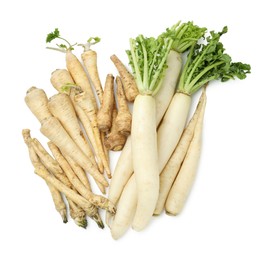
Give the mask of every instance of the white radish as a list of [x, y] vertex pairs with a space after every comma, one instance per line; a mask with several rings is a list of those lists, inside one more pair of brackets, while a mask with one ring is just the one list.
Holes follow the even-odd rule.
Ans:
[[190, 143], [193, 137], [196, 124], [205, 98], [206, 98], [205, 91], [205, 87], [199, 101], [196, 109], [189, 123], [185, 129], [179, 142], [177, 146], [169, 160], [160, 175], [159, 196], [155, 210], [153, 215], [159, 215], [163, 211], [166, 199], [174, 181], [178, 173], [186, 154]]
[[[112, 225], [109, 224], [111, 230], [111, 234], [114, 239], [119, 239], [127, 230], [131, 224], [136, 210], [137, 201], [135, 176], [133, 174], [129, 180], [126, 185], [122, 193], [122, 195], [119, 201], [119, 202], [116, 214], [112, 223]], [[121, 214], [117, 214], [118, 210]]]
[[132, 227], [137, 231], [139, 231], [145, 227], [149, 221], [150, 217], [153, 213], [159, 193], [159, 173], [158, 162], [157, 143], [155, 101], [153, 97], [139, 94], [135, 100], [133, 109], [132, 130], [132, 146], [133, 162], [138, 195], [137, 198], [137, 208]]
[[205, 100], [196, 125], [194, 135], [190, 145], [183, 163], [175, 181], [170, 191], [165, 205], [166, 213], [172, 215], [176, 215], [180, 213], [184, 206], [185, 202], [192, 187], [195, 177], [198, 166], [200, 156], [201, 148], [202, 132], [204, 115], [206, 103], [206, 100]]
[[[182, 60], [180, 54], [176, 52], [171, 50], [168, 56], [167, 61], [167, 69], [161, 87], [159, 91], [155, 96], [156, 112], [156, 126], [158, 126], [173, 96], [178, 79], [181, 69], [182, 64]], [[118, 160], [110, 185], [108, 198], [114, 203], [117, 203], [126, 184], [129, 179], [133, 173], [132, 154], [131, 140], [131, 136], [129, 136]]]
[[159, 163], [159, 167], [160, 173], [168, 161], [176, 146], [181, 136], [185, 126], [187, 119], [190, 107], [191, 101], [191, 97], [185, 94], [181, 93], [176, 93], [173, 98], [163, 119], [159, 127], [157, 135], [158, 137], [158, 145]]

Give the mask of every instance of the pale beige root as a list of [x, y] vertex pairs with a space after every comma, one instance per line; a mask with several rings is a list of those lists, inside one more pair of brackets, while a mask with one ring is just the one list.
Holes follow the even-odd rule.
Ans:
[[97, 121], [98, 127], [101, 132], [108, 132], [110, 129], [112, 125], [112, 114], [114, 99], [114, 78], [112, 74], [108, 74], [106, 78], [104, 93], [103, 97], [103, 101], [99, 110], [97, 114]]
[[195, 177], [200, 157], [202, 136], [202, 132], [204, 115], [206, 103], [206, 99], [205, 99], [199, 116], [197, 122], [192, 140], [190, 144], [182, 165], [168, 195], [165, 206], [166, 213], [170, 215], [175, 215], [179, 214], [182, 210], [185, 204], [187, 198], [191, 190]]
[[74, 141], [82, 150], [92, 161], [93, 164], [96, 164], [95, 159], [91, 149], [85, 138], [82, 130], [79, 124], [73, 105], [71, 100], [69, 96], [63, 93], [59, 93], [49, 98], [48, 105], [48, 107], [53, 116], [57, 118], [61, 123], [64, 128]]
[[70, 95], [70, 92], [71, 88], [67, 87], [66, 89], [66, 86], [75, 86], [75, 83], [69, 72], [65, 69], [57, 69], [51, 73], [50, 81], [52, 85], [58, 92], [63, 93], [63, 92], [69, 95]]
[[[58, 163], [46, 150], [36, 138], [29, 138], [28, 142], [31, 143], [32, 146], [36, 153], [39, 157], [41, 161], [48, 170], [59, 180], [68, 187], [76, 191], [74, 187], [65, 174], [65, 173], [62, 169]], [[74, 219], [75, 223], [79, 226], [85, 227], [83, 226], [86, 225], [86, 219], [85, 221], [82, 217], [80, 219], [79, 217], [76, 219]], [[81, 211], [83, 210], [79, 207], [77, 206], [75, 207], [74, 205], [74, 215], [78, 215], [82, 216]], [[74, 203], [68, 198], [67, 197], [67, 201], [70, 209], [72, 207]]]
[[[85, 198], [89, 201], [91, 202], [91, 198], [89, 195], [89, 197], [83, 196], [86, 194], [82, 194], [81, 190], [85, 191], [88, 195], [93, 193], [89, 189], [85, 187], [74, 172], [73, 170], [65, 158], [56, 145], [51, 142], [48, 142], [48, 146], [50, 149], [55, 158], [63, 170], [77, 192], [78, 192]], [[90, 217], [95, 221], [99, 227], [103, 228], [104, 226], [96, 206], [98, 206], [93, 204], [92, 214]]]
[[200, 113], [206, 98], [205, 90], [204, 88], [201, 97], [199, 101], [196, 109], [192, 117], [184, 131], [179, 142], [176, 147], [173, 153], [162, 172], [160, 175], [159, 197], [155, 208], [154, 215], [159, 215], [163, 211], [166, 200], [171, 187], [179, 171], [186, 154], [189, 146], [193, 137], [196, 124]]
[[56, 209], [62, 217], [63, 223], [67, 223], [68, 222], [67, 217], [67, 212], [66, 205], [62, 197], [60, 192], [52, 185], [48, 183], [47, 184], [47, 185], [50, 191], [54, 204]]
[[81, 63], [78, 59], [71, 51], [67, 51], [66, 54], [66, 66], [72, 77], [77, 86], [78, 86], [85, 92], [86, 92], [89, 97], [90, 101], [96, 112], [97, 112], [98, 109], [95, 97], [93, 91], [86, 73]]
[[25, 101], [27, 105], [31, 111], [36, 117], [40, 122], [44, 119], [51, 116], [51, 114], [49, 111], [47, 106], [48, 100], [46, 93], [45, 94], [44, 90], [36, 88], [37, 87], [31, 87], [27, 92], [25, 97]]
[[82, 184], [72, 169], [59, 150], [56, 145], [55, 145], [51, 142], [49, 142], [48, 145], [54, 156], [66, 174], [69, 179], [76, 189], [80, 194], [94, 205], [97, 207], [104, 209], [108, 211], [113, 214], [115, 213], [115, 208], [113, 204], [107, 199], [104, 197], [93, 193], [83, 185]]
[[67, 133], [58, 120], [54, 116], [46, 119], [42, 122], [40, 130], [45, 136], [59, 147], [61, 151], [69, 156], [81, 166], [85, 170], [91, 174], [93, 178], [105, 186], [108, 186], [108, 183], [104, 176], [100, 174], [100, 173], [94, 164], [90, 160], [83, 152], [75, 143]]
[[108, 150], [117, 151], [118, 151], [122, 150], [125, 144], [127, 138], [119, 132], [118, 131], [116, 123], [116, 120], [118, 112], [115, 104], [114, 102], [113, 115], [113, 121], [111, 129], [109, 134], [108, 135], [106, 140], [105, 141], [105, 145]]
[[97, 54], [95, 51], [91, 50], [85, 50], [81, 55], [82, 60], [83, 62], [95, 89], [100, 103], [101, 105], [103, 98], [103, 90], [99, 75], [97, 65]]
[[[59, 213], [60, 214], [64, 224], [68, 222], [67, 217], [67, 212], [66, 205], [62, 197], [60, 192], [52, 185], [50, 183], [46, 182], [47, 185], [50, 191], [55, 207], [55, 208]], [[41, 163], [39, 158], [32, 145], [31, 141], [30, 130], [28, 129], [23, 129], [22, 134], [25, 142], [28, 148], [29, 154], [30, 159], [33, 166], [35, 167], [34, 165]]]
[[[71, 158], [68, 156], [64, 154], [63, 155], [64, 157], [68, 162], [70, 166], [79, 179], [85, 187], [91, 191], [92, 190], [91, 187], [90, 183], [85, 171]], [[97, 185], [103, 194], [105, 194], [105, 189], [103, 185], [98, 182], [96, 182]]]
[[29, 141], [37, 154], [44, 165], [53, 175], [67, 186], [70, 188], [72, 188], [72, 184], [71, 183], [63, 171], [59, 164], [46, 150], [36, 138], [33, 138], [29, 140]]
[[[98, 168], [101, 173], [103, 173], [104, 169], [102, 162], [99, 156], [98, 155], [98, 150], [93, 132], [89, 119], [81, 108], [81, 107], [76, 104], [74, 100], [74, 97], [76, 93], [76, 88], [77, 88], [69, 72], [65, 69], [59, 69], [52, 72], [51, 77], [51, 82], [54, 87], [55, 88], [59, 91], [61, 92], [63, 88], [63, 86], [71, 86], [67, 88], [67, 92], [69, 95], [72, 102], [77, 115], [79, 119], [83, 126], [87, 136], [91, 144], [96, 155], [96, 159]], [[101, 185], [98, 184], [99, 188]]]
[[72, 169], [78, 178], [81, 182], [87, 189], [91, 190], [91, 186], [87, 176], [84, 170], [70, 157], [64, 154], [63, 155], [64, 157], [69, 164]]
[[[64, 184], [48, 171], [44, 165], [39, 161], [41, 160], [36, 160], [37, 156], [34, 149], [29, 149], [30, 157], [30, 158], [35, 170], [35, 173], [41, 177], [48, 183], [53, 186], [58, 190], [63, 193], [66, 197], [76, 203], [78, 206], [82, 207], [89, 217], [93, 215], [93, 206], [90, 202], [70, 188], [68, 187]], [[26, 129], [24, 129], [22, 133], [26, 144], [29, 146], [31, 145], [29, 141], [30, 135], [30, 130]], [[35, 153], [35, 157], [31, 156]], [[35, 160], [32, 159], [35, 158]]]
[[116, 55], [112, 55], [110, 58], [116, 67], [120, 75], [123, 85], [126, 98], [129, 102], [133, 102], [138, 94], [139, 94], [135, 79], [134, 79], [133, 75], [129, 72], [122, 62], [120, 61]]
[[119, 76], [117, 76], [116, 79], [117, 88], [116, 92], [117, 94], [118, 110], [118, 114], [116, 118], [116, 124], [118, 132], [120, 132], [122, 135], [129, 136], [131, 132], [131, 128], [132, 116], [129, 109], [125, 96], [121, 80]]
[[109, 164], [107, 161], [106, 157], [101, 140], [101, 136], [98, 128], [97, 121], [97, 116], [95, 111], [90, 102], [88, 102], [88, 97], [86, 93], [83, 92], [74, 96], [75, 101], [83, 110], [87, 116], [91, 124], [97, 146], [98, 151], [98, 155], [102, 161], [103, 165], [104, 165], [104, 169], [109, 179], [110, 177], [111, 179], [111, 174], [109, 166]]
[[86, 229], [86, 228], [88, 224], [85, 211], [80, 207], [76, 205], [73, 201], [69, 200], [69, 205], [70, 215], [71, 217], [78, 226]]

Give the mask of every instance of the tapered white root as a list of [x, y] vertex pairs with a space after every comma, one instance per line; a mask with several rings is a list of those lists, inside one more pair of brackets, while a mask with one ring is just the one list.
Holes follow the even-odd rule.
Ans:
[[206, 98], [205, 89], [204, 89], [193, 116], [189, 122], [183, 133], [181, 138], [177, 146], [162, 172], [160, 175], [159, 196], [155, 210], [153, 215], [159, 215], [163, 211], [166, 199], [174, 181], [177, 175], [187, 152], [189, 146], [193, 137], [196, 124], [204, 102], [205, 98]]
[[180, 93], [176, 93], [173, 97], [165, 115], [159, 127], [157, 134], [158, 149], [159, 159], [159, 168], [160, 172], [162, 171], [168, 161], [174, 150], [179, 141], [184, 129], [189, 111], [191, 102], [191, 97], [185, 94]]
[[199, 161], [201, 148], [202, 131], [204, 114], [205, 110], [206, 100], [205, 100], [196, 125], [194, 135], [189, 147], [183, 163], [178, 174], [170, 191], [165, 205], [166, 213], [170, 215], [177, 215], [182, 211], [183, 207], [192, 187], [196, 173]]
[[125, 187], [120, 198], [116, 214], [115, 213], [114, 220], [110, 219], [110, 223], [112, 220], [112, 224], [108, 223], [106, 223], [110, 226], [111, 230], [111, 234], [114, 239], [119, 239], [127, 231], [131, 224], [134, 216], [135, 214], [137, 202], [137, 195], [136, 184], [135, 180], [134, 175], [133, 175], [128, 182]]
[[137, 231], [139, 231], [146, 227], [152, 216], [155, 208], [159, 193], [159, 177], [158, 158], [157, 145], [156, 122], [155, 99], [151, 96], [146, 96], [138, 95], [135, 100], [133, 109], [132, 130], [131, 137], [132, 135], [132, 150], [134, 170], [138, 195], [137, 206], [135, 216], [133, 220], [132, 227]]

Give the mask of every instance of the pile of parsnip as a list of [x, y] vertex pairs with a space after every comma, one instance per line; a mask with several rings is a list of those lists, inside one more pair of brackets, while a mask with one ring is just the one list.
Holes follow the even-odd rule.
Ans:
[[[250, 65], [232, 61], [231, 57], [226, 53], [220, 37], [228, 31], [226, 26], [218, 33], [196, 26], [191, 22], [183, 23], [179, 22], [156, 37], [148, 37], [141, 35], [130, 39], [130, 48], [127, 52], [131, 71], [113, 54], [110, 58], [120, 75], [115, 78], [112, 74], [108, 74], [103, 88], [99, 77], [97, 65], [97, 53], [90, 48], [101, 40], [97, 37], [91, 38], [84, 44], [71, 44], [60, 36], [58, 29], [47, 35], [46, 42], [61, 41], [56, 46], [46, 48], [63, 52], [66, 56], [66, 69], [57, 69], [51, 75], [51, 84], [59, 92], [48, 99], [44, 90], [32, 86], [27, 92], [25, 99], [26, 104], [41, 124], [40, 132], [49, 139], [48, 145], [50, 154], [36, 138], [32, 138], [29, 129], [24, 129], [22, 133], [36, 174], [43, 178], [48, 186], [57, 210], [66, 224], [68, 212], [76, 224], [82, 227], [87, 227], [87, 216], [91, 217], [102, 229], [104, 225], [99, 212], [99, 208], [106, 210], [106, 222], [114, 239], [120, 238], [130, 226], [137, 231], [143, 230], [149, 223], [153, 215], [160, 215], [164, 209], [169, 215], [176, 215], [181, 212], [194, 180], [200, 156], [203, 122], [206, 103], [206, 89], [209, 82], [216, 80], [226, 81], [235, 78], [244, 79], [250, 71]], [[111, 178], [109, 151], [122, 151]], [[202, 89], [202, 93], [192, 117], [188, 120], [193, 94]], [[81, 56], [82, 63], [72, 52], [76, 46], [81, 46], [85, 49]], [[90, 184], [92, 178], [104, 196], [93, 194]], [[128, 102], [133, 103], [133, 114], [129, 109]], [[106, 198], [106, 187], [109, 193]]]

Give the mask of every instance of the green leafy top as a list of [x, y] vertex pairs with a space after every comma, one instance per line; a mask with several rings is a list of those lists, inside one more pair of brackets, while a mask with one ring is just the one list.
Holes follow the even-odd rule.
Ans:
[[101, 38], [97, 37], [90, 37], [85, 44], [78, 44], [78, 46], [82, 46], [83, 47], [85, 52], [89, 50], [90, 50], [90, 48], [91, 46], [96, 44], [100, 42], [101, 40]]
[[201, 28], [195, 25], [190, 21], [186, 23], [181, 23], [180, 21], [174, 25], [170, 28], [166, 28], [166, 32], [162, 33], [159, 37], [164, 37], [173, 39], [172, 47], [171, 48], [175, 51], [181, 53], [182, 53], [187, 50], [190, 46], [194, 44], [202, 37], [203, 37], [207, 29], [205, 28]]
[[172, 44], [173, 40], [168, 37], [160, 37], [156, 38], [150, 37], [150, 38], [140, 35], [134, 39], [130, 39], [130, 50], [126, 51], [133, 71], [139, 92], [144, 95], [154, 95], [158, 92], [162, 78], [163, 78], [166, 67], [166, 60]]
[[72, 44], [65, 39], [60, 36], [60, 33], [58, 28], [56, 28], [53, 32], [49, 33], [46, 38], [46, 43], [51, 43], [53, 40], [58, 39], [59, 39], [65, 42], [67, 44], [56, 44], [58, 48], [51, 47], [47, 47], [47, 49], [57, 50], [62, 52], [66, 52], [69, 51], [74, 50], [73, 46], [74, 46], [78, 43]]
[[191, 95], [194, 93], [204, 85], [208, 83], [209, 81], [219, 79], [223, 82], [236, 77], [240, 79], [246, 78], [246, 74], [249, 73], [251, 68], [249, 64], [244, 64], [240, 62], [233, 62], [229, 55], [224, 53], [224, 49], [223, 45], [220, 41], [220, 37], [227, 32], [227, 27], [224, 27], [222, 31], [217, 33], [211, 31], [206, 44], [194, 44], [190, 47], [190, 51], [188, 55], [186, 63], [183, 70], [177, 90], [179, 92], [185, 93]]

